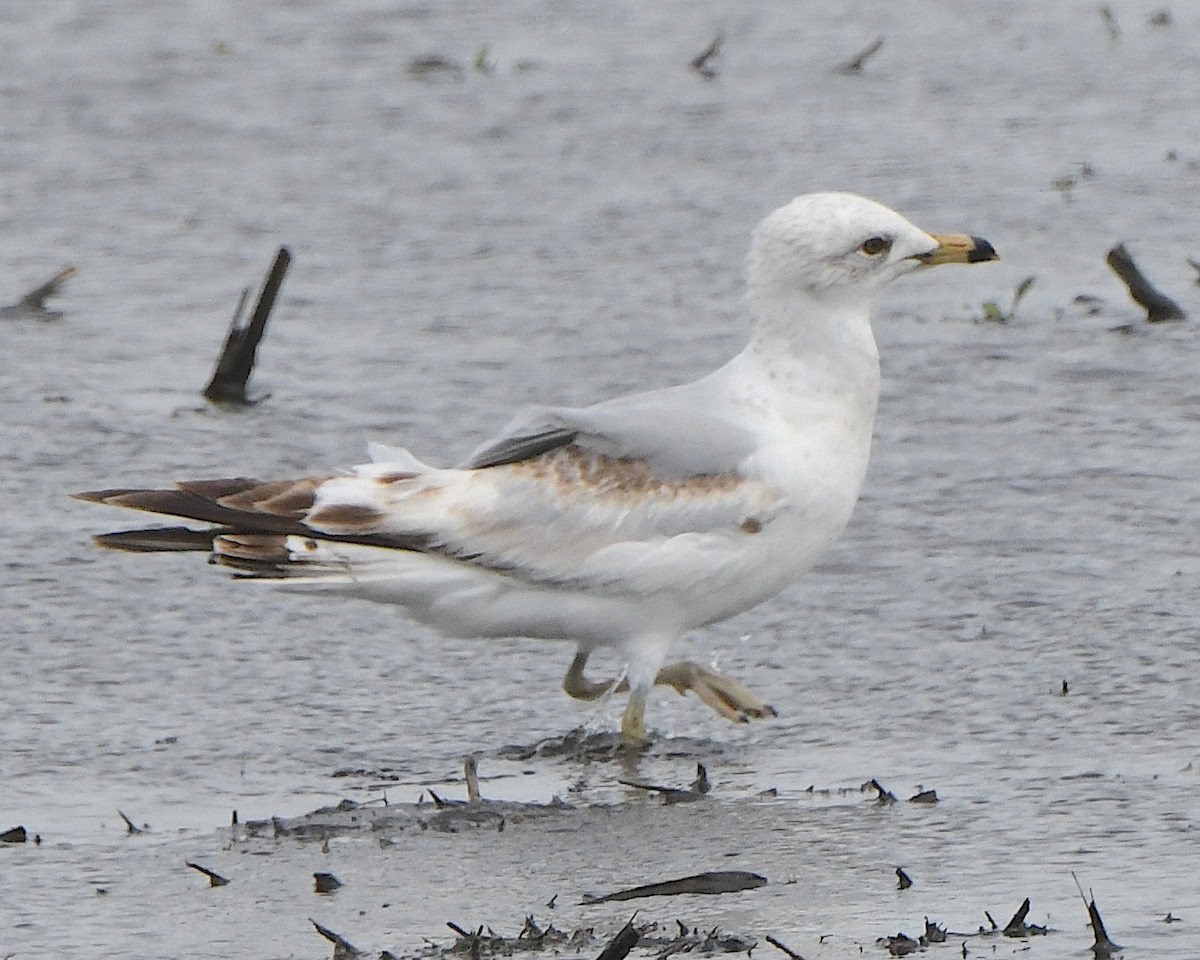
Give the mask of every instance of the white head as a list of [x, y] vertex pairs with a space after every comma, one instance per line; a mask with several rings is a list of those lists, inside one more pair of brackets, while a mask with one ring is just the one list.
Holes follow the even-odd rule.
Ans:
[[975, 262], [997, 258], [987, 241], [963, 235], [936, 236], [919, 229], [895, 212], [871, 200], [848, 193], [814, 193], [801, 196], [767, 216], [756, 228], [746, 266], [751, 297], [794, 298], [866, 305], [884, 284], [919, 267], [948, 262]]

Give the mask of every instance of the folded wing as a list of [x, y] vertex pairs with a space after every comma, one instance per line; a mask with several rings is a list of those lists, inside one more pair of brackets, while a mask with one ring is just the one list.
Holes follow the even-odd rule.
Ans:
[[264, 483], [249, 479], [184, 482], [169, 490], [107, 490], [79, 494], [84, 499], [206, 522], [211, 529], [168, 528], [119, 532], [96, 538], [105, 546], [136, 550], [212, 549], [217, 560], [261, 576], [287, 576], [328, 570], [329, 551], [297, 549], [308, 541], [356, 544], [434, 556], [533, 583], [574, 584], [585, 590], [640, 583], [648, 592], [732, 563], [748, 536], [759, 532], [779, 507], [779, 497], [765, 485], [741, 474], [741, 462], [754, 448], [752, 438], [691, 405], [683, 387], [581, 409], [539, 409], [518, 418], [503, 435], [478, 450], [463, 468], [440, 469], [424, 464], [404, 450], [372, 444], [372, 461], [343, 475]]

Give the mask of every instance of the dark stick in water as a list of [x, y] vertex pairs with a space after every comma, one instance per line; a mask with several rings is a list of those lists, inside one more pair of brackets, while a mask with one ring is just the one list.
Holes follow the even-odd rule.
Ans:
[[1127, 286], [1132, 299], [1147, 311], [1147, 321], [1156, 322], [1186, 319], [1186, 315], [1176, 302], [1154, 288], [1137, 266], [1123, 243], [1115, 245], [1109, 252], [1106, 259], [1109, 266]]
[[746, 871], [715, 871], [633, 888], [598, 897], [585, 897], [581, 903], [588, 905], [612, 901], [626, 900], [644, 897], [692, 894], [712, 895], [753, 889], [767, 884], [766, 878]]
[[203, 394], [210, 401], [240, 404], [250, 404], [246, 391], [247, 384], [255, 363], [257, 348], [264, 334], [267, 321], [292, 258], [287, 247], [281, 247], [270, 269], [254, 311], [248, 323], [243, 327], [240, 322], [248, 292], [243, 292], [212, 377]]

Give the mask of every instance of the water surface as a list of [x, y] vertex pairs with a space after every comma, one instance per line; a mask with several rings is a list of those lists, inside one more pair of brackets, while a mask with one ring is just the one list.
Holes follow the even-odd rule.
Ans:
[[[1070, 871], [1096, 891], [1113, 937], [1135, 954], [1196, 955], [1200, 699], [1196, 544], [1200, 349], [1189, 323], [1147, 330], [1103, 259], [1123, 239], [1153, 278], [1195, 313], [1196, 198], [1200, 183], [1200, 14], [1180, 5], [1168, 27], [1149, 24], [1154, 5], [1114, 2], [1115, 37], [1092, 3], [894, 6], [768, 2], [733, 11], [691, 4], [136, 3], [101, 4], [11, 5], [0, 13], [0, 281], [9, 300], [70, 262], [80, 269], [56, 303], [64, 318], [0, 327], [3, 642], [0, 829], [21, 822], [46, 842], [0, 850], [0, 953], [139, 957], [322, 956], [310, 914], [366, 946], [408, 953], [448, 936], [445, 920], [515, 931], [557, 891], [569, 922], [615, 932], [630, 910], [576, 907], [580, 894], [724, 866], [762, 871], [773, 883], [751, 893], [648, 907], [647, 917], [777, 936], [807, 956], [850, 956], [927, 915], [966, 931], [1032, 897], [1031, 919], [1059, 932], [1028, 944], [1036, 956], [1085, 955], [1090, 939]], [[931, 230], [980, 232], [1002, 252], [1000, 265], [910, 277], [891, 291], [876, 316], [886, 378], [871, 474], [853, 523], [827, 564], [776, 601], [689, 639], [683, 652], [743, 678], [781, 711], [778, 720], [742, 728], [664, 692], [651, 705], [659, 740], [635, 773], [684, 784], [703, 759], [718, 787], [703, 807], [659, 809], [616, 784], [622, 764], [500, 754], [580, 726], [611, 730], [622, 705], [580, 706], [557, 692], [570, 649], [520, 641], [443, 641], [389, 609], [239, 589], [194, 558], [97, 554], [87, 538], [128, 518], [67, 499], [70, 490], [234, 473], [273, 477], [360, 461], [368, 438], [408, 444], [424, 459], [457, 459], [525, 401], [581, 402], [696, 377], [738, 350], [746, 329], [740, 266], [754, 222], [797, 193], [828, 187], [874, 195]], [[479, 751], [487, 795], [546, 801], [558, 793], [586, 809], [561, 823], [447, 837], [413, 834], [387, 850], [361, 836], [315, 845], [241, 846], [220, 829], [231, 816], [296, 815], [345, 796], [413, 802], [429, 784], [452, 793], [469, 751]], [[281, 242], [297, 254], [253, 384], [269, 400], [233, 414], [199, 400], [240, 287], [260, 277]], [[876, 808], [855, 788], [875, 776], [904, 796], [936, 787], [941, 805]], [[1026, 275], [1038, 279], [1009, 324], [979, 323], [984, 299], [1002, 304]], [[210, 892], [183, 860], [209, 860], [238, 881]], [[314, 898], [309, 873], [330, 867], [348, 883], [335, 898]], [[719, 33], [725, 40], [711, 81], [687, 64]], [[834, 69], [879, 35], [886, 41], [859, 76]], [[409, 64], [433, 54], [460, 68], [414, 74]], [[126, 837], [118, 808], [153, 831]], [[1101, 297], [1098, 313], [1072, 302], [1079, 293]], [[918, 882], [896, 893], [897, 864]]]

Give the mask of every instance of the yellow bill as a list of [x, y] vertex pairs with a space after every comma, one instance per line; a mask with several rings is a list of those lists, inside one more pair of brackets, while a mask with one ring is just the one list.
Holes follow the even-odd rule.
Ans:
[[930, 234], [939, 246], [927, 254], [916, 257], [925, 265], [930, 266], [951, 263], [975, 263], [998, 260], [999, 256], [989, 242], [979, 237], [962, 234]]

